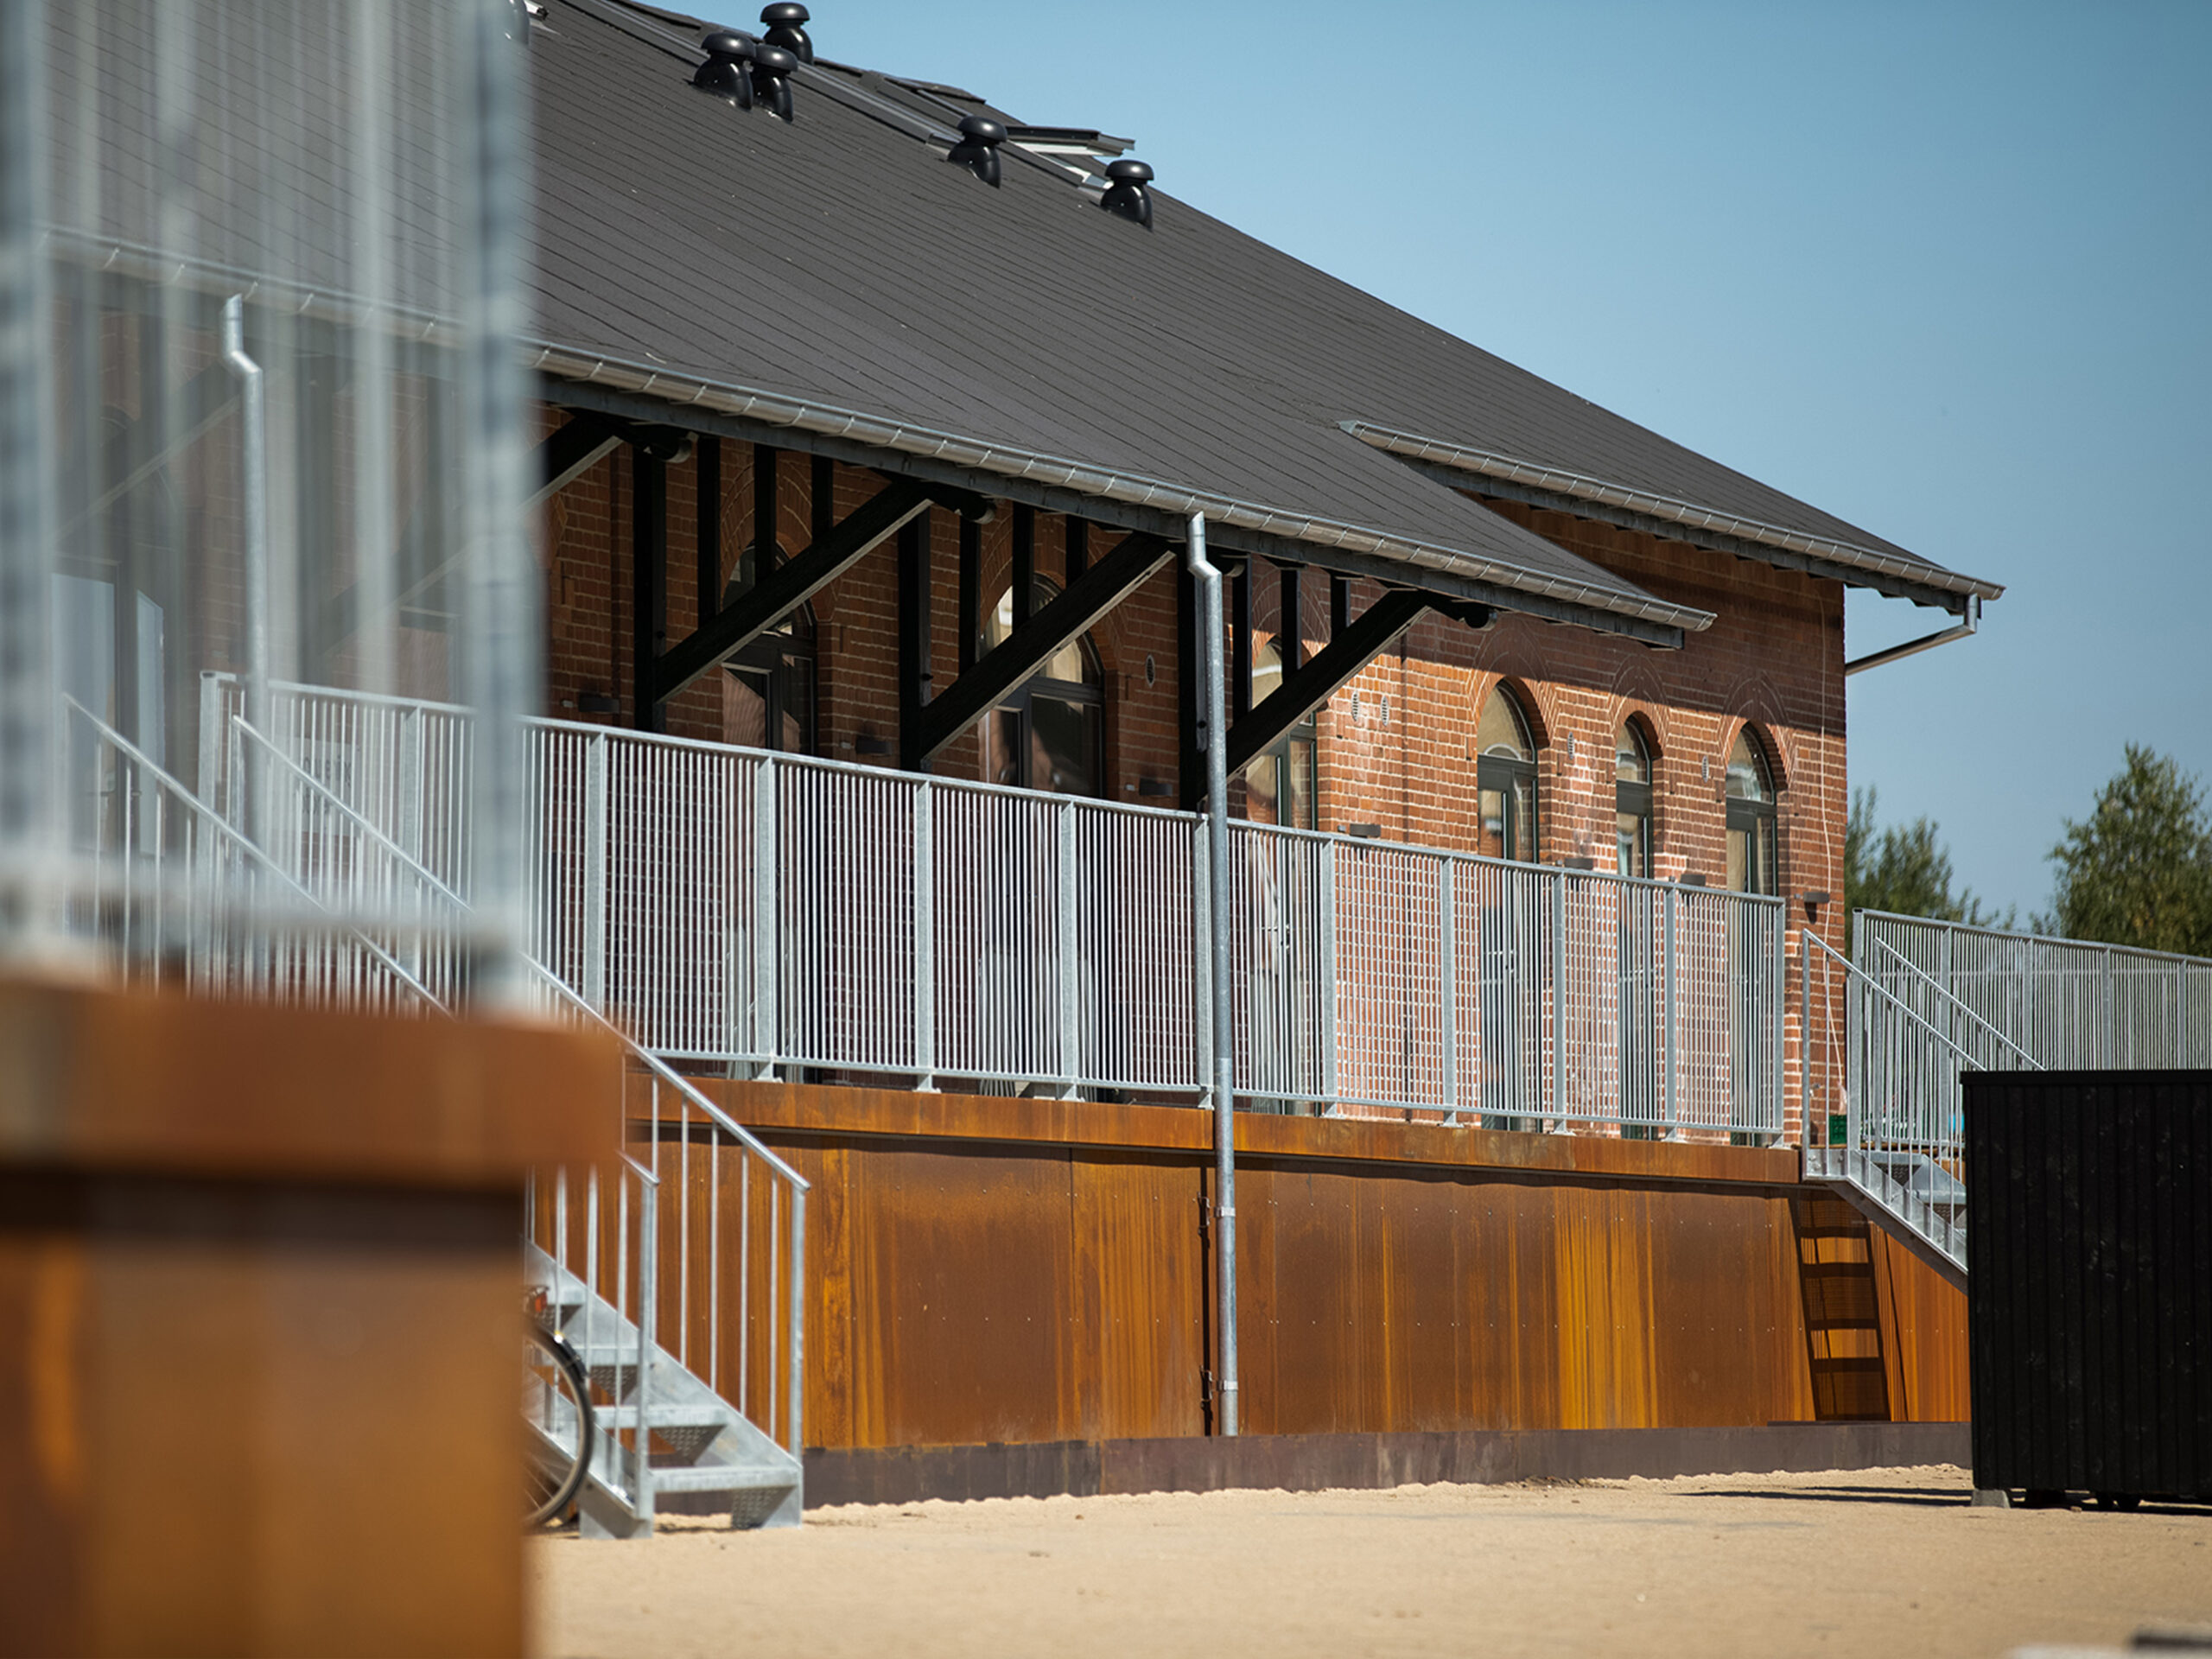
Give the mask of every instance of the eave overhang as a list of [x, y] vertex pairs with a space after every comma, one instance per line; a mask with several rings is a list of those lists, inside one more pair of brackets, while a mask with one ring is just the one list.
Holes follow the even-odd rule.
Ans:
[[[810, 435], [887, 456], [900, 456], [1181, 520], [1201, 512], [1214, 524], [1279, 546], [1284, 556], [1628, 637], [1665, 648], [1680, 648], [1685, 633], [1710, 627], [1713, 613], [1656, 598], [1516, 567], [1459, 549], [1237, 499], [1198, 488], [839, 407], [790, 394], [736, 385], [540, 340], [526, 347], [525, 363], [549, 381], [645, 399], [674, 423], [714, 416], [753, 427]], [[549, 399], [564, 400], [550, 386]]]
[[1798, 531], [1540, 463], [1355, 420], [1341, 423], [1345, 432], [1453, 487], [1594, 518], [1827, 578], [1963, 614], [1971, 601], [1994, 601], [2005, 592], [2002, 586], [1865, 545]]

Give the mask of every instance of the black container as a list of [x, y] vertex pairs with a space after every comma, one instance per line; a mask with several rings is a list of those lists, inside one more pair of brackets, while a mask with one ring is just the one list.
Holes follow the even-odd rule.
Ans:
[[2212, 1071], [1969, 1073], [1963, 1081], [1974, 1484], [1977, 1488], [2212, 1499]]

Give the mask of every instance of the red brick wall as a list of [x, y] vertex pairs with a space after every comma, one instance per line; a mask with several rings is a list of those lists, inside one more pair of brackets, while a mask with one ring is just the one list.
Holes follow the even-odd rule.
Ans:
[[[1655, 753], [1654, 850], [1657, 874], [1725, 882], [1725, 760], [1743, 724], [1753, 724], [1777, 772], [1782, 891], [1840, 893], [1847, 786], [1841, 585], [1558, 513], [1494, 502], [1495, 510], [1665, 599], [1714, 613], [1716, 623], [1672, 652], [1583, 628], [1508, 614], [1483, 633], [1427, 615], [1319, 712], [1319, 824], [1376, 822], [1389, 837], [1470, 851], [1478, 846], [1473, 738], [1484, 699], [1503, 681], [1518, 692], [1539, 748], [1541, 858], [1614, 865], [1613, 739], [1622, 720], [1639, 716]], [[561, 717], [632, 725], [631, 476], [625, 448], [565, 489], [546, 509], [548, 710]], [[898, 731], [896, 543], [887, 542], [816, 596], [822, 753], [830, 758], [893, 766]], [[1091, 633], [1105, 688], [1107, 794], [1134, 802], [1147, 779], [1173, 788], [1178, 762], [1175, 573], [1160, 570]], [[669, 468], [668, 632], [672, 643], [696, 626], [696, 460]], [[940, 692], [957, 677], [957, 520], [936, 509], [932, 523], [932, 671]], [[721, 518], [725, 579], [754, 532], [751, 449], [724, 444]], [[786, 453], [779, 462], [778, 538], [787, 553], [809, 542], [809, 460]], [[665, 728], [677, 735], [723, 736], [720, 686], [709, 676], [668, 707]], [[1010, 577], [1011, 512], [982, 528], [980, 608], [987, 615]], [[1328, 584], [1315, 573], [1300, 589], [1307, 652], [1327, 643]], [[1036, 514], [1035, 569], [1057, 581], [1063, 577], [1064, 520]], [[840, 518], [882, 485], [876, 474], [841, 465], [835, 470]], [[1271, 637], [1279, 625], [1274, 573], [1262, 565], [1251, 593], [1255, 631]], [[942, 752], [931, 769], [944, 776], [976, 777], [981, 756], [972, 734]], [[616, 696], [619, 715], [588, 715], [579, 707], [585, 691]], [[1821, 933], [1841, 947], [1840, 906], [1820, 912]], [[1094, 528], [1090, 556], [1102, 557], [1115, 533]], [[1797, 1057], [1795, 1005], [1789, 1010], [1790, 1068]], [[1377, 592], [1356, 583], [1355, 613]], [[1792, 950], [1803, 907], [1791, 902]]]

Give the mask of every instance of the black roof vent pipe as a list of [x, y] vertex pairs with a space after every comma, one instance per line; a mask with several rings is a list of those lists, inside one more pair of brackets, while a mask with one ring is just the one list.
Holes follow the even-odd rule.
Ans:
[[963, 118], [958, 124], [963, 141], [950, 150], [946, 158], [949, 162], [967, 166], [979, 179], [995, 188], [1001, 185], [1001, 163], [997, 147], [1006, 139], [1006, 130], [1001, 123], [982, 116], [972, 115]]
[[733, 31], [715, 31], [706, 35], [702, 44], [709, 59], [696, 70], [690, 84], [748, 111], [753, 105], [749, 67], [755, 49], [753, 42]]
[[789, 124], [792, 119], [792, 101], [789, 78], [796, 70], [799, 62], [794, 53], [763, 41], [754, 46], [752, 55], [752, 79], [754, 99]]
[[807, 6], [788, 1], [766, 5], [760, 16], [764, 27], [763, 42], [791, 52], [802, 62], [811, 65], [815, 60], [812, 44], [803, 25], [810, 21]]
[[1153, 204], [1147, 187], [1154, 176], [1154, 169], [1143, 162], [1125, 159], [1112, 161], [1104, 170], [1110, 185], [1101, 198], [1101, 207], [1150, 229], [1153, 222]]

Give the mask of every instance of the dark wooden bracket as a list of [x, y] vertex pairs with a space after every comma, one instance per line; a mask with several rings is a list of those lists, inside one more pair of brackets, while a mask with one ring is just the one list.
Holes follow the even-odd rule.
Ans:
[[762, 575], [753, 588], [659, 658], [655, 677], [655, 700], [671, 700], [750, 641], [771, 628], [931, 505], [932, 493], [928, 486], [899, 478], [890, 482], [836, 525], [829, 536]]
[[1232, 777], [1268, 750], [1382, 652], [1426, 611], [1432, 609], [1478, 630], [1489, 627], [1496, 616], [1490, 607], [1412, 590], [1395, 589], [1387, 591], [1355, 621], [1340, 624], [1330, 644], [1302, 666], [1286, 674], [1278, 690], [1230, 728], [1227, 760], [1228, 772]]
[[946, 691], [918, 711], [918, 740], [911, 751], [918, 761], [931, 759], [991, 709], [1035, 676], [1056, 652], [1084, 632], [1170, 559], [1175, 549], [1165, 540], [1141, 532], [1128, 536], [1047, 604], [1016, 626], [1008, 639], [975, 664]]
[[927, 771], [927, 758], [914, 752], [922, 715], [931, 699], [932, 546], [931, 516], [926, 510], [903, 525], [898, 533], [898, 634], [900, 767], [906, 771]]
[[588, 471], [625, 440], [630, 423], [601, 415], [586, 413], [573, 416], [538, 446], [524, 477], [534, 481], [526, 505], [534, 509]]
[[1229, 733], [1226, 766], [1233, 778], [1358, 673], [1410, 626], [1432, 602], [1428, 594], [1400, 589], [1387, 591], [1300, 670], [1286, 674], [1279, 688], [1242, 719], [1234, 721]]

